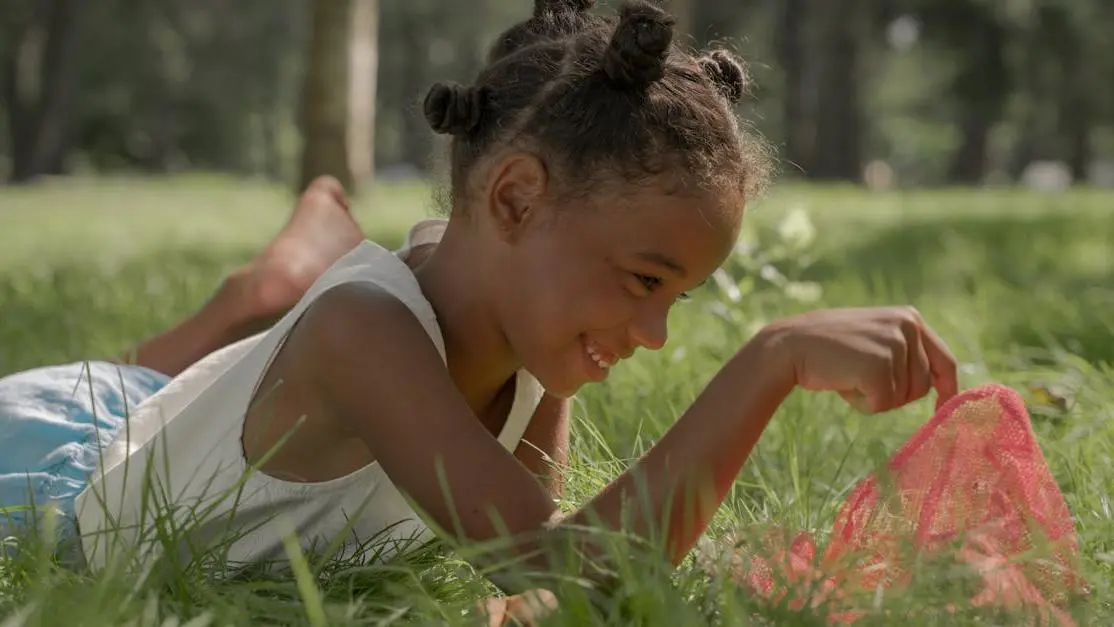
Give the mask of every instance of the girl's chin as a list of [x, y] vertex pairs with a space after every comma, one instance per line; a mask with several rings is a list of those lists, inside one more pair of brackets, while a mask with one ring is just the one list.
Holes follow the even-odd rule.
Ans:
[[571, 398], [585, 386], [592, 383], [598, 383], [606, 380], [608, 374], [607, 369], [602, 369], [592, 361], [589, 365], [579, 365], [575, 368], [567, 368], [559, 372], [557, 376], [548, 377], [544, 380], [538, 378], [539, 382], [549, 395], [556, 398], [565, 399]]
[[542, 378], [535, 375], [540, 385], [545, 391], [547, 395], [558, 399], [565, 400], [573, 397], [583, 386], [587, 382], [581, 378], [574, 379], [567, 376], [551, 377]]

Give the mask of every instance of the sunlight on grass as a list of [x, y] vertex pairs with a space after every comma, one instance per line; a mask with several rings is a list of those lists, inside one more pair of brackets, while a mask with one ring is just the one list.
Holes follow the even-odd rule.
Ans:
[[[964, 387], [995, 380], [1025, 392], [1039, 384], [1069, 399], [1064, 407], [1032, 406], [1038, 440], [1073, 513], [1092, 596], [1080, 609], [1080, 624], [1108, 624], [1114, 616], [1107, 606], [1114, 582], [1114, 477], [1108, 469], [1114, 446], [1114, 332], [1114, 198], [1094, 191], [1038, 196], [1009, 190], [868, 193], [842, 189], [784, 188], [748, 210], [748, 232], [769, 231], [794, 208], [804, 208], [817, 226], [815, 247], [773, 263], [787, 277], [805, 256], [797, 281], [815, 281], [822, 289], [817, 303], [802, 302], [752, 276], [732, 276], [748, 291], [735, 302], [712, 284], [675, 309], [666, 350], [638, 355], [576, 400], [572, 461], [563, 508], [583, 503], [660, 437], [758, 323], [822, 305], [914, 303], [947, 340], [962, 362]], [[0, 190], [0, 375], [41, 365], [108, 355], [169, 324], [205, 301], [225, 272], [243, 262], [282, 225], [294, 201], [287, 189], [230, 179], [188, 177], [163, 181], [119, 180], [61, 182], [38, 188]], [[296, 555], [293, 577], [264, 572], [213, 582], [202, 569], [174, 565], [141, 583], [120, 566], [94, 577], [55, 566], [31, 541], [15, 560], [0, 560], [0, 617], [3, 627], [60, 624], [119, 625], [331, 624], [479, 624], [468, 608], [492, 588], [451, 553], [434, 549], [380, 565]], [[832, 396], [794, 393], [767, 430], [715, 522], [713, 534], [777, 527], [811, 532], [822, 542], [848, 489], [894, 451], [933, 412], [930, 398], [882, 417], [863, 417]], [[768, 608], [727, 582], [709, 579], [695, 562], [671, 574], [632, 548], [614, 550], [622, 579], [616, 603], [601, 605], [572, 590], [561, 597], [563, 610], [547, 624], [738, 625], [762, 616], [768, 623], [827, 624], [786, 608]], [[953, 564], [925, 564], [907, 595], [877, 599], [878, 613], [859, 624], [938, 621], [971, 625], [995, 618], [966, 606], [970, 582]], [[354, 210], [370, 237], [388, 246], [397, 246], [410, 223], [434, 212], [423, 186], [391, 184], [356, 202]], [[957, 616], [938, 616], [948, 602], [961, 606]], [[216, 546], [205, 563], [219, 566], [221, 549]], [[184, 531], [170, 528], [164, 540], [173, 544]]]

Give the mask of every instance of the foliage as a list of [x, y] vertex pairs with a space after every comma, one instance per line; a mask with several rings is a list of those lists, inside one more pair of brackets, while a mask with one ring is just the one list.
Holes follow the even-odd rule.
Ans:
[[[1114, 11], [1106, 0], [872, 0], [852, 4], [858, 12], [847, 16], [821, 2], [691, 0], [692, 26], [696, 42], [712, 39], [740, 49], [753, 66], [756, 97], [739, 111], [764, 135], [781, 147], [791, 175], [813, 176], [819, 152], [827, 163], [847, 162], [842, 175], [852, 181], [872, 162], [886, 162], [900, 186], [1019, 179], [1026, 165], [1053, 158], [1070, 164], [1080, 179], [1094, 162], [1111, 159], [1114, 59], [1108, 33], [1114, 26]], [[0, 84], [10, 83], [19, 89], [0, 90], [0, 173], [24, 158], [19, 134], [62, 140], [61, 153], [43, 163], [44, 173], [199, 170], [244, 173], [275, 179], [293, 180], [303, 137], [297, 123], [308, 36], [309, 2], [283, 0], [247, 5], [229, 0], [106, 0], [98, 2], [8, 0], [0, 20]], [[485, 48], [497, 32], [529, 13], [524, 0], [488, 0], [466, 4], [419, 1], [381, 2], [375, 160], [384, 176], [393, 177], [432, 167], [440, 145], [426, 127], [417, 105], [434, 80], [467, 81], [480, 66]], [[55, 59], [45, 51], [53, 36], [47, 17], [65, 10], [75, 27], [64, 38], [70, 52]], [[63, 87], [55, 97], [46, 92], [50, 85]], [[850, 125], [855, 128], [845, 136], [834, 132]], [[796, 57], [785, 46], [799, 41]], [[599, 2], [608, 11], [616, 2]]]
[[785, 217], [774, 227], [762, 224], [746, 228], [728, 260], [712, 277], [722, 301], [711, 304], [710, 309], [731, 323], [748, 329], [752, 332], [769, 321], [762, 318], [754, 318], [744, 321], [742, 311], [734, 307], [745, 300], [752, 306], [768, 303], [776, 306], [787, 301], [810, 305], [820, 302], [824, 289], [819, 283], [800, 279], [815, 260], [816, 230], [806, 209], [800, 205], [791, 208]]

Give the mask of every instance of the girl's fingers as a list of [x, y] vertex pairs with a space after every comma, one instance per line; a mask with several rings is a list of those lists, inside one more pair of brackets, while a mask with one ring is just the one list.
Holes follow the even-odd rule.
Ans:
[[936, 409], [958, 394], [958, 371], [957, 360], [943, 341], [933, 330], [926, 325], [922, 325], [922, 339], [925, 353], [932, 379], [931, 387], [935, 388], [937, 393]]
[[906, 403], [910, 393], [912, 371], [910, 367], [911, 361], [914, 357], [914, 348], [919, 343], [915, 339], [919, 334], [913, 325], [902, 325], [898, 334], [898, 339], [894, 348], [892, 369], [893, 367], [894, 394], [891, 406], [886, 409], [893, 409], [901, 406]]
[[524, 625], [533, 625], [538, 621], [546, 617], [558, 609], [558, 603], [556, 597], [551, 591], [544, 589], [535, 589], [521, 594], [503, 598], [493, 597], [484, 600], [481, 604], [481, 611], [486, 615], [488, 627], [496, 627], [513, 624]]
[[906, 308], [905, 313], [918, 329], [920, 337], [929, 366], [932, 381], [931, 386], [937, 390], [936, 409], [958, 394], [958, 374], [957, 360], [945, 343], [927, 323], [915, 308]]
[[491, 597], [480, 603], [480, 611], [487, 619], [487, 623], [488, 627], [499, 627], [505, 624], [507, 605], [507, 600], [503, 598]]
[[931, 366], [925, 348], [920, 329], [911, 329], [906, 334], [908, 345], [906, 368], [908, 385], [902, 402], [906, 404], [918, 400], [928, 394], [932, 384]]

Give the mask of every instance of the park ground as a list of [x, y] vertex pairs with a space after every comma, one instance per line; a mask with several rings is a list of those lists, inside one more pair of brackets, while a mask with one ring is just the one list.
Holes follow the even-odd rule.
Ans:
[[[917, 306], [958, 355], [964, 388], [988, 381], [1006, 383], [1027, 397], [1040, 447], [1074, 516], [1082, 569], [1093, 591], [1076, 609], [1080, 624], [1110, 624], [1114, 582], [1114, 469], [1114, 379], [1109, 365], [1114, 359], [1114, 193], [1084, 190], [1047, 194], [1005, 189], [868, 192], [851, 189], [784, 186], [751, 208], [745, 235], [725, 277], [675, 309], [666, 350], [638, 355], [602, 385], [584, 391], [575, 406], [574, 449], [567, 496], [571, 508], [603, 485], [665, 430], [730, 354], [766, 319], [815, 307], [907, 303]], [[203, 302], [225, 272], [245, 261], [280, 227], [293, 200], [286, 189], [263, 183], [193, 176], [163, 180], [66, 180], [34, 187], [0, 189], [0, 375], [31, 367], [109, 355], [176, 320]], [[357, 568], [311, 563], [294, 577], [213, 582], [191, 568], [139, 585], [127, 576], [106, 574], [93, 578], [56, 567], [48, 560], [26, 555], [0, 568], [0, 626], [32, 625], [476, 624], [466, 608], [489, 589], [450, 555], [420, 563]], [[808, 530], [823, 540], [850, 486], [890, 455], [932, 412], [931, 398], [884, 416], [865, 417], [828, 395], [793, 394], [767, 430], [717, 520], [711, 538], [742, 527]], [[812, 624], [808, 615], [767, 608], [731, 587], [709, 585], [696, 564], [673, 573], [630, 566], [623, 575], [624, 623], [649, 625], [742, 624], [755, 614], [783, 624]], [[968, 607], [969, 592], [955, 568], [926, 568], [903, 596], [879, 596], [877, 622], [1003, 624]], [[408, 224], [435, 211], [428, 189], [418, 184], [386, 183], [356, 201], [354, 210], [370, 238], [390, 247], [400, 243]], [[585, 624], [588, 609], [571, 598], [551, 624]], [[960, 611], [944, 620], [937, 610], [954, 602]]]

